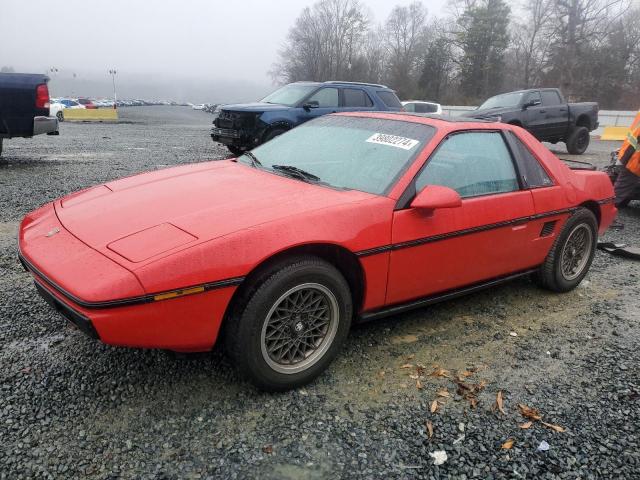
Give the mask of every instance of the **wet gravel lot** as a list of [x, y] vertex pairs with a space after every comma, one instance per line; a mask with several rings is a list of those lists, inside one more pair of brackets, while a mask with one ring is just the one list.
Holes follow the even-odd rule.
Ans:
[[[221, 352], [184, 357], [156, 351], [113, 348], [92, 341], [70, 327], [37, 296], [31, 280], [16, 261], [17, 224], [29, 210], [71, 191], [133, 173], [185, 163], [226, 157], [225, 148], [214, 146], [207, 135], [210, 115], [178, 107], [141, 107], [121, 111], [122, 124], [61, 124], [61, 136], [7, 141], [0, 165], [0, 478], [258, 478], [263, 479], [352, 478], [576, 478], [640, 478], [640, 294], [640, 263], [598, 252], [587, 280], [575, 291], [561, 296], [542, 291], [525, 279], [475, 295], [354, 328], [342, 353], [326, 374], [306, 388], [282, 394], [263, 394], [239, 380]], [[608, 232], [606, 239], [640, 245], [640, 204], [636, 202], [618, 216], [625, 229]], [[604, 166], [615, 143], [595, 142], [583, 159]], [[537, 409], [542, 420], [525, 419], [518, 404]], [[447, 461], [436, 467], [430, 453], [446, 450]], [[503, 412], [493, 407], [500, 391]], [[537, 449], [544, 440], [550, 446], [545, 452]], [[556, 151], [568, 158], [560, 144]]]

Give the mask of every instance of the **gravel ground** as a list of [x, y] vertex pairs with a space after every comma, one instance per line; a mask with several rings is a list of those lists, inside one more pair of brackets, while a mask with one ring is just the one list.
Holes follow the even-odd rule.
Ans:
[[[640, 478], [639, 282], [640, 264], [598, 252], [588, 279], [576, 291], [562, 295], [547, 294], [524, 279], [492, 290], [355, 328], [339, 358], [321, 378], [306, 388], [282, 394], [264, 394], [241, 382], [220, 352], [184, 357], [157, 351], [112, 348], [92, 341], [66, 325], [35, 293], [31, 280], [16, 262], [16, 223], [30, 210], [70, 191], [141, 171], [226, 156], [225, 149], [213, 146], [208, 136], [209, 114], [181, 108], [148, 107], [122, 110], [123, 123], [116, 125], [61, 124], [61, 136], [7, 141], [0, 171], [0, 478], [258, 478], [262, 479], [333, 478], [509, 478], [552, 479]], [[640, 204], [634, 203], [618, 217], [626, 228], [606, 234], [608, 240], [640, 244]], [[595, 141], [585, 159], [603, 166], [614, 144]], [[517, 404], [538, 409], [542, 418], [527, 429]], [[446, 450], [448, 461], [436, 467], [430, 453]], [[504, 413], [493, 408], [500, 391]], [[549, 451], [536, 451], [543, 440], [549, 444]], [[540, 422], [563, 427], [560, 433]], [[500, 448], [511, 438], [512, 449]]]

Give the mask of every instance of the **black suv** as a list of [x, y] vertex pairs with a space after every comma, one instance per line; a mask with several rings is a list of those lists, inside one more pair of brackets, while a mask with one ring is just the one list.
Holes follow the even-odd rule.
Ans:
[[300, 82], [289, 84], [275, 91], [257, 103], [224, 105], [216, 109], [211, 136], [213, 141], [225, 144], [233, 154], [238, 155], [244, 151], [255, 147], [294, 127], [314, 118], [330, 113], [354, 111], [402, 111], [403, 107], [394, 91], [383, 85], [351, 82], [329, 81], [327, 82]]

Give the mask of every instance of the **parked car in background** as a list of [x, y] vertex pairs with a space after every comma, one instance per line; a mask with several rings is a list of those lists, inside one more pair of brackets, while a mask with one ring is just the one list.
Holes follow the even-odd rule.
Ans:
[[523, 127], [535, 136], [538, 140], [552, 143], [565, 142], [568, 152], [572, 154], [583, 154], [587, 149], [590, 142], [590, 132], [599, 127], [598, 115], [599, 107], [596, 102], [567, 103], [560, 90], [555, 88], [543, 88], [517, 91], [503, 94], [492, 97], [486, 101], [475, 111], [463, 114], [464, 117], [469, 117], [488, 120], [494, 120]]
[[72, 100], [66, 99], [54, 99], [50, 104], [50, 108], [49, 113], [51, 116], [55, 116], [58, 120], [60, 122], [64, 121], [64, 115], [63, 111], [66, 109], [84, 109], [85, 107], [77, 102]]
[[19, 254], [25, 268], [33, 274], [38, 291], [54, 308], [90, 336], [112, 345], [191, 351], [209, 351], [219, 338], [235, 366], [260, 389], [283, 390], [306, 384], [328, 367], [347, 337], [352, 321], [370, 320], [445, 300], [531, 274], [542, 287], [562, 293], [578, 286], [590, 268], [598, 235], [604, 233], [616, 215], [612, 186], [605, 172], [571, 170], [524, 129], [499, 123], [420, 116], [401, 112], [357, 112], [321, 117], [296, 128], [235, 159], [185, 165], [113, 181], [56, 200], [27, 215], [19, 228]]
[[87, 109], [94, 109], [98, 108], [93, 102], [93, 101], [87, 98], [78, 98], [76, 101]]
[[49, 116], [50, 100], [47, 84], [50, 78], [42, 74], [4, 73], [0, 73], [0, 154], [1, 154], [4, 139], [16, 137], [30, 137], [45, 133], [54, 135], [58, 133], [58, 121], [56, 117]]
[[213, 141], [223, 143], [235, 156], [259, 145], [309, 120], [331, 113], [355, 111], [400, 111], [404, 108], [393, 90], [383, 85], [351, 82], [330, 81], [322, 83], [314, 82], [298, 82], [287, 85], [275, 91], [257, 103], [222, 105], [215, 114], [211, 136]]
[[407, 112], [418, 113], [425, 113], [437, 115], [442, 115], [442, 108], [440, 104], [434, 102], [411, 100], [407, 101], [403, 101], [402, 104], [404, 108]]

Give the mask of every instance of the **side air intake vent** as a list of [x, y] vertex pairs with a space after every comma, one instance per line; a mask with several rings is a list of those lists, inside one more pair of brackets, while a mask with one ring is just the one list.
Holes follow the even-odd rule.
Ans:
[[546, 222], [543, 226], [540, 235], [540, 237], [545, 237], [551, 235], [554, 231], [557, 221], [551, 221], [550, 222]]

